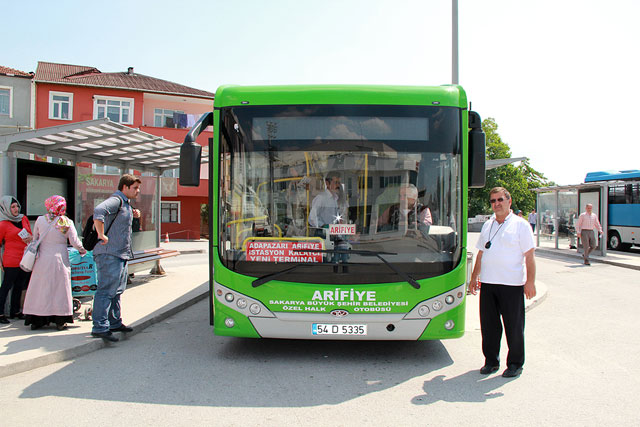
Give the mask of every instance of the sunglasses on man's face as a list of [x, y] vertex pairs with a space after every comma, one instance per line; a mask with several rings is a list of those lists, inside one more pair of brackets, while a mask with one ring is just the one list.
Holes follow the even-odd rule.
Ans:
[[490, 199], [490, 204], [495, 204], [493, 203], [500, 202], [500, 203], [504, 202], [505, 199], [501, 197], [500, 198], [494, 199]]

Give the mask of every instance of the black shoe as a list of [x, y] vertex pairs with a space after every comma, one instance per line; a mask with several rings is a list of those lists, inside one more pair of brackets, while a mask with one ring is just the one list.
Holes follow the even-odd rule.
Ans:
[[123, 324], [119, 327], [115, 328], [110, 328], [110, 331], [113, 332], [118, 332], [129, 333], [133, 331], [133, 328], [127, 326]]
[[486, 365], [480, 369], [480, 374], [485, 375], [487, 375], [498, 371], [499, 367], [499, 365], [494, 366]]
[[101, 338], [106, 341], [114, 342], [118, 342], [119, 338], [115, 337], [110, 330], [106, 332], [92, 332], [91, 335], [96, 338]]
[[6, 316], [2, 315], [1, 317], [0, 315], [0, 324], [9, 324], [11, 323]]
[[14, 314], [9, 317], [12, 319], [24, 320], [25, 317], [23, 313], [19, 312], [21, 313]]
[[511, 378], [519, 376], [522, 372], [523, 371], [522, 367], [510, 366], [512, 367], [509, 367], [503, 372], [502, 377], [509, 378]]

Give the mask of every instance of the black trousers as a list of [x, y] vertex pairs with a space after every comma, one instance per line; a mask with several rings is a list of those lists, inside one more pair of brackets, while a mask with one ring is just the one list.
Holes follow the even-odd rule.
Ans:
[[482, 283], [480, 295], [480, 315], [483, 353], [485, 357], [485, 365], [496, 366], [500, 365], [499, 353], [503, 329], [501, 319], [503, 323], [508, 346], [507, 366], [523, 367], [525, 358], [524, 353], [525, 349], [524, 342], [525, 311], [524, 298], [524, 286], [512, 286], [496, 284]]
[[4, 315], [4, 308], [9, 291], [13, 290], [11, 298], [10, 311], [10, 316], [12, 317], [21, 312], [20, 302], [22, 291], [27, 289], [30, 277], [30, 273], [25, 272], [19, 267], [4, 267], [4, 276], [0, 290], [0, 315]]

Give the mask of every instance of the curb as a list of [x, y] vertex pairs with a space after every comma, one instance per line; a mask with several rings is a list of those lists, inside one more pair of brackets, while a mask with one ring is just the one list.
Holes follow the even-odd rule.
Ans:
[[195, 249], [193, 250], [179, 250], [179, 255], [198, 254], [205, 253], [206, 251], [202, 249]]
[[64, 361], [80, 356], [84, 355], [102, 348], [107, 345], [103, 340], [92, 338], [92, 341], [88, 341], [78, 346], [68, 349], [58, 351], [40, 356], [27, 360], [16, 362], [6, 365], [0, 367], [0, 378], [9, 376]]
[[[572, 260], [581, 260], [582, 256], [581, 255], [556, 252], [552, 250], [536, 248], [536, 254], [546, 255], [548, 257], [557, 257]], [[629, 269], [640, 270], [640, 264], [638, 266], [605, 259], [590, 257], [590, 261], [593, 262], [601, 263]]]
[[[20, 361], [8, 364], [0, 367], [0, 378], [5, 377], [43, 367], [52, 364], [76, 358], [98, 350], [102, 348], [114, 345], [103, 340], [91, 337], [87, 337], [87, 341], [74, 347], [50, 353], [27, 360]], [[116, 333], [122, 341], [140, 332], [153, 324], [158, 323], [200, 301], [208, 296], [209, 292], [208, 280], [196, 288], [163, 307], [137, 321], [130, 325], [134, 329], [132, 333], [125, 334], [121, 332]]]
[[530, 302], [525, 308], [525, 313], [536, 307], [543, 302], [546, 298], [548, 294], [548, 291], [545, 286], [545, 291], [538, 297], [537, 297]]

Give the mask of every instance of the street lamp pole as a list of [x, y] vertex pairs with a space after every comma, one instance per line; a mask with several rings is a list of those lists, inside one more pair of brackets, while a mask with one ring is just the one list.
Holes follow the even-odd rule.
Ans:
[[459, 84], [459, 75], [458, 52], [458, 0], [452, 0], [452, 84]]

